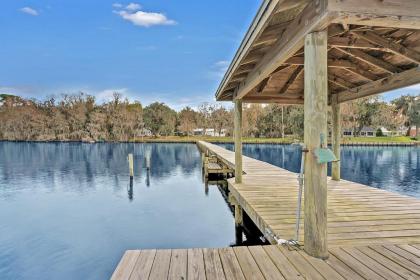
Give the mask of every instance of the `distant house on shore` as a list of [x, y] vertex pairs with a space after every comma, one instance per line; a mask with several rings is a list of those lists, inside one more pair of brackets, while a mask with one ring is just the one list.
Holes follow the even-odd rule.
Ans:
[[353, 137], [354, 135], [353, 130], [351, 129], [343, 129], [342, 132], [342, 136], [345, 137]]
[[198, 129], [194, 129], [193, 132], [194, 136], [204, 136], [221, 137], [225, 137], [226, 135], [226, 129], [222, 129], [220, 133], [214, 129], [212, 128], [205, 129], [205, 132], [203, 128], [196, 128]]
[[153, 133], [151, 132], [152, 131], [146, 128], [142, 128], [144, 129], [140, 129], [137, 133], [137, 137], [149, 137], [153, 136]]
[[[410, 137], [416, 137], [416, 126], [412, 126], [409, 131], [409, 133], [408, 133]], [[418, 127], [417, 135], [420, 135], [420, 127]]]
[[365, 126], [365, 127], [362, 128], [359, 134], [360, 137], [374, 137], [376, 133], [376, 130], [374, 128]]
[[393, 134], [393, 132], [382, 126], [383, 127], [377, 128], [381, 130], [383, 136], [392, 136]]

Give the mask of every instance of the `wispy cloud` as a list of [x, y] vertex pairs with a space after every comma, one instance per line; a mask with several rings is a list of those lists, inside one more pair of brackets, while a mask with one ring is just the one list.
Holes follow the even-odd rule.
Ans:
[[123, 8], [123, 5], [120, 3], [113, 3], [112, 6], [117, 9]]
[[220, 79], [223, 77], [229, 66], [230, 61], [222, 60], [213, 64], [211, 68], [210, 74], [210, 78], [219, 80]]
[[[124, 7], [120, 3], [114, 3], [114, 8], [119, 9], [113, 12], [120, 16], [125, 20], [128, 21], [138, 26], [147, 27], [158, 25], [174, 25], [178, 22], [168, 18], [164, 13], [150, 12], [142, 11], [140, 5], [136, 3], [131, 3]], [[118, 4], [116, 8], [116, 4]]]
[[141, 9], [141, 5], [140, 5], [136, 3], [131, 3], [126, 6], [126, 10], [133, 11], [137, 11]]
[[20, 9], [21, 12], [32, 16], [38, 16], [39, 14], [39, 12], [33, 8], [29, 7], [24, 7]]

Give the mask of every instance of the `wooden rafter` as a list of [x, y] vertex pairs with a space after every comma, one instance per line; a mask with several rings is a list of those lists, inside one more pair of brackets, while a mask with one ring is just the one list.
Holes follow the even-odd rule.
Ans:
[[[333, 68], [357, 68], [358, 66], [353, 63], [350, 62], [350, 61], [342, 59], [328, 59], [328, 67]], [[284, 62], [286, 63], [284, 64], [295, 65], [304, 65], [304, 57], [293, 57]]]
[[285, 28], [287, 26], [288, 22], [284, 23], [274, 25], [267, 27], [261, 35], [256, 41], [254, 45], [263, 44], [270, 41], [274, 41], [278, 39]]
[[360, 67], [356, 67], [352, 68], [345, 68], [345, 70], [353, 74], [354, 74], [363, 79], [373, 81], [378, 79], [378, 77], [367, 70], [365, 70]]
[[257, 89], [257, 93], [262, 93], [266, 87], [271, 78], [271, 77], [272, 76], [268, 77], [261, 82]]
[[338, 93], [338, 102], [340, 103], [380, 93], [404, 87], [420, 83], [420, 66], [401, 73], [395, 74], [388, 77], [384, 78], [359, 86], [355, 88], [351, 89]]
[[294, 69], [288, 79], [279, 92], [281, 94], [283, 94], [288, 91], [290, 87], [293, 83], [299, 76], [303, 71], [304, 67], [303, 65], [299, 65]]
[[235, 75], [246, 73], [250, 72], [255, 66], [255, 64], [253, 64], [249, 63], [251, 64], [246, 64], [240, 67], [239, 67], [237, 71], [235, 71]]
[[270, 82], [276, 75], [277, 74], [281, 71], [285, 69], [290, 67], [290, 65], [283, 65], [279, 67], [271, 74], [271, 75], [262, 81], [258, 87], [257, 92], [258, 93], [260, 93], [264, 91]]
[[401, 69], [387, 62], [372, 56], [360, 50], [356, 49], [352, 49], [336, 48], [338, 50], [357, 59], [369, 64], [382, 70], [391, 74], [401, 72]]
[[345, 80], [330, 72], [328, 74], [328, 78], [329, 82], [333, 83], [338, 86], [345, 89], [350, 89], [356, 86], [353, 85], [353, 84]]
[[337, 24], [333, 24], [328, 27], [328, 36], [331, 37], [337, 36], [343, 34], [347, 32], [342, 26], [343, 25]]
[[420, 64], [420, 53], [392, 41], [388, 39], [382, 37], [375, 33], [371, 31], [367, 31], [363, 32], [353, 32], [356, 36], [372, 43], [380, 46], [384, 48], [397, 55], [399, 55], [417, 64]]
[[375, 50], [379, 50], [383, 51], [384, 47], [373, 44], [364, 40], [358, 39], [360, 38], [340, 37], [331, 37], [333, 38], [329, 38], [328, 45], [335, 48], [347, 48], [364, 49]]
[[247, 103], [277, 103], [295, 105], [302, 105], [304, 102], [303, 98], [289, 98], [269, 97], [264, 97], [256, 96], [258, 97], [252, 96], [247, 96], [243, 98], [243, 101]]

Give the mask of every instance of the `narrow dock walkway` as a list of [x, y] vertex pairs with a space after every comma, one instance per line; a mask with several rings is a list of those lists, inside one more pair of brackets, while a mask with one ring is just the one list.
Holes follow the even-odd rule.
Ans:
[[[393, 244], [420, 243], [420, 200], [406, 196], [344, 180], [338, 181], [328, 180], [328, 246], [354, 245]], [[288, 240], [294, 238], [295, 217], [297, 202], [298, 187], [297, 174], [267, 163], [243, 155], [243, 169], [245, 173], [242, 184], [235, 184], [234, 179], [228, 180], [229, 190], [247, 214], [264, 234], [268, 228], [279, 238]], [[199, 142], [198, 145], [201, 150], [207, 150], [215, 155], [228, 166], [234, 169], [235, 159], [234, 153], [219, 146], [205, 142]], [[302, 221], [299, 241], [303, 241], [303, 206], [302, 209]], [[269, 240], [273, 245], [275, 240]]]

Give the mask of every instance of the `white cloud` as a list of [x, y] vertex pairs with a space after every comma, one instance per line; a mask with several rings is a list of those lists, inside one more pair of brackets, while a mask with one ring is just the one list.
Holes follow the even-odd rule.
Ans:
[[126, 6], [126, 10], [133, 11], [137, 11], [141, 9], [141, 5], [140, 5], [136, 3], [131, 3]]
[[131, 3], [123, 10], [113, 11], [124, 19], [138, 26], [148, 27], [156, 25], [175, 25], [177, 22], [166, 17], [163, 13], [147, 12], [139, 10], [141, 8], [139, 4]]
[[30, 7], [24, 7], [20, 9], [21, 12], [27, 14], [34, 16], [38, 16], [39, 14], [40, 13], [36, 10]]
[[123, 8], [123, 5], [120, 3], [114, 3], [111, 5], [115, 8], [120, 9], [118, 8]]

